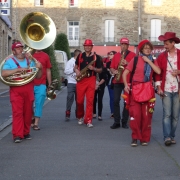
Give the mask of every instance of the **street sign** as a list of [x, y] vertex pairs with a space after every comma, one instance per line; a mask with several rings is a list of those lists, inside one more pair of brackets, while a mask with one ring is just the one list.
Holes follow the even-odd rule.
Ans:
[[10, 0], [0, 0], [0, 9], [5, 9], [10, 8], [11, 4], [10, 5]]
[[9, 17], [10, 13], [10, 9], [0, 9], [0, 15], [8, 15]]

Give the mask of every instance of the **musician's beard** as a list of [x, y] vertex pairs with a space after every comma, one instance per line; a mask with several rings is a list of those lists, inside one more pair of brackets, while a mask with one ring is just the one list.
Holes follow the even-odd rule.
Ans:
[[22, 54], [16, 54], [16, 57], [19, 59], [24, 59], [25, 58], [25, 54], [21, 53]]

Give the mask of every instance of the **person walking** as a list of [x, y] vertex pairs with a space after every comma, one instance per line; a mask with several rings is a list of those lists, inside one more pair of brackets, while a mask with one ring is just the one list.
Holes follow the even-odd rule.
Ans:
[[[93, 109], [93, 102], [95, 89], [96, 83], [96, 73], [101, 73], [102, 71], [102, 64], [100, 58], [100, 56], [95, 53], [92, 52], [93, 46], [92, 40], [90, 39], [86, 39], [83, 45], [84, 45], [84, 52], [79, 54], [77, 58], [76, 59], [74, 71], [76, 72], [76, 77], [78, 81], [76, 86], [77, 96], [77, 113], [78, 123], [80, 126], [84, 122], [89, 128], [93, 127], [92, 123]], [[84, 111], [84, 99], [86, 96], [86, 111]]]
[[[94, 97], [93, 106], [93, 118], [96, 118], [96, 103], [98, 106], [98, 120], [101, 121], [102, 121], [102, 115], [103, 103], [103, 99], [105, 87], [106, 74], [106, 70], [104, 67], [102, 71], [99, 75], [97, 72], [96, 77], [96, 84]], [[102, 67], [103, 65], [103, 61], [101, 61], [102, 63]]]
[[[131, 60], [135, 57], [135, 53], [128, 50], [129, 46], [129, 39], [125, 37], [124, 37], [120, 39], [121, 53], [119, 52], [115, 54], [111, 62], [110, 70], [111, 72], [115, 77], [113, 80], [114, 86], [114, 122], [112, 126], [110, 126], [111, 129], [115, 129], [120, 127], [120, 118], [122, 123], [122, 127], [127, 129], [128, 127], [127, 123], [128, 121], [129, 115], [128, 111], [125, 107], [126, 105], [124, 101], [124, 106], [122, 114], [122, 119], [121, 119], [120, 110], [120, 97], [123, 90], [124, 89], [124, 85], [121, 74], [123, 73], [123, 70]], [[119, 75], [119, 79], [118, 77]]]
[[110, 68], [111, 62], [114, 56], [117, 52], [115, 51], [110, 51], [109, 54], [109, 58], [110, 62], [109, 60], [106, 64], [106, 68], [107, 72], [106, 70], [107, 75], [106, 84], [108, 89], [110, 101], [109, 100], [111, 114], [110, 118], [114, 118], [114, 89], [113, 91], [114, 87], [113, 88], [114, 84], [113, 85], [112, 81], [114, 77], [115, 76], [111, 73]]
[[[123, 74], [123, 79], [125, 87], [124, 89], [127, 94], [128, 92], [129, 100], [130, 127], [132, 131], [132, 139], [131, 146], [135, 147], [139, 144], [137, 144], [137, 140], [140, 140], [142, 146], [147, 146], [151, 136], [151, 124], [153, 112], [153, 110], [155, 103], [155, 92], [152, 83], [152, 76], [154, 72], [160, 74], [161, 70], [160, 69], [156, 64], [157, 63], [153, 63], [153, 59], [151, 53], [153, 49], [153, 46], [149, 40], [142, 40], [138, 45], [139, 53], [140, 53], [138, 57], [134, 58], [127, 66]], [[131, 77], [130, 79], [131, 87], [128, 83], [127, 77], [129, 73], [131, 73]], [[134, 88], [138, 89], [141, 93], [135, 94], [135, 89]], [[146, 97], [149, 93], [150, 97]], [[129, 90], [132, 89], [132, 91]]]
[[[33, 92], [34, 85], [33, 81], [31, 81], [27, 83], [27, 84], [19, 86], [10, 86], [10, 100], [12, 108], [12, 129], [13, 139], [15, 143], [19, 143], [24, 139], [32, 139], [30, 132], [31, 123], [33, 112], [32, 108], [34, 99], [34, 90]], [[40, 69], [37, 73], [36, 78], [40, 78], [42, 74], [42, 66], [38, 61], [35, 65], [35, 62], [30, 60], [28, 57], [31, 57], [31, 55], [23, 53], [23, 46], [21, 42], [20, 41], [16, 41], [12, 44], [12, 48], [13, 56], [7, 59], [3, 66], [1, 73], [2, 77], [5, 78], [16, 73], [23, 73], [27, 71], [28, 71], [29, 67], [36, 67]]]
[[[74, 57], [73, 57], [67, 62], [64, 72], [67, 76], [68, 83], [67, 86], [67, 95], [66, 108], [65, 117], [66, 121], [69, 121], [70, 120], [71, 108], [74, 101], [74, 96], [76, 100], [76, 84], [77, 82], [75, 78], [76, 78], [76, 73], [74, 72], [75, 62], [77, 57], [81, 51], [77, 49], [74, 52]], [[75, 109], [75, 116], [76, 114], [76, 107]]]
[[159, 40], [164, 42], [164, 44], [165, 52], [161, 53], [156, 60], [161, 70], [161, 74], [160, 75], [156, 75], [156, 82], [155, 84], [157, 88], [157, 93], [163, 97], [162, 99], [163, 113], [163, 120], [162, 118], [163, 129], [164, 143], [166, 146], [170, 146], [172, 144], [176, 144], [175, 138], [175, 134], [179, 118], [179, 106], [180, 108], [179, 96], [178, 92], [179, 92], [180, 64], [180, 50], [175, 47], [175, 43], [176, 44], [180, 43], [180, 38], [176, 37], [176, 33], [172, 32], [167, 32], [163, 35], [160, 35], [158, 38]]
[[31, 125], [34, 131], [35, 130], [40, 130], [39, 123], [41, 116], [42, 118], [42, 113], [43, 107], [46, 97], [47, 92], [46, 81], [47, 79], [48, 87], [50, 86], [52, 81], [51, 76], [51, 64], [50, 60], [49, 55], [41, 50], [36, 50], [33, 56], [35, 58], [42, 64], [43, 68], [43, 73], [40, 79], [35, 78], [34, 81], [34, 93], [35, 97], [34, 106], [35, 104], [34, 111], [34, 118], [32, 119], [32, 123]]

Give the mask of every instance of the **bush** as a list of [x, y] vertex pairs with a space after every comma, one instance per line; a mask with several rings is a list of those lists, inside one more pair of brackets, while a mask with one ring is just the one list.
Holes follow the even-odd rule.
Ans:
[[53, 46], [52, 45], [47, 48], [43, 50], [43, 51], [49, 55], [51, 63], [52, 66], [51, 71], [52, 80], [57, 79], [59, 82], [56, 89], [59, 90], [60, 90], [61, 84], [59, 71], [57, 61], [56, 63], [56, 59]]
[[54, 47], [55, 50], [60, 50], [66, 52], [68, 59], [72, 58], [71, 57], [70, 52], [69, 45], [67, 37], [67, 35], [63, 33], [61, 33], [57, 35], [55, 40]]

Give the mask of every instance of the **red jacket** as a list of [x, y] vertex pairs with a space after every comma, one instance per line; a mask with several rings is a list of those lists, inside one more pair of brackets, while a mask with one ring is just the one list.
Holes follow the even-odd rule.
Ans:
[[[161, 87], [162, 91], [164, 91], [165, 83], [166, 73], [168, 60], [167, 62], [167, 56], [168, 56], [167, 52], [162, 52], [164, 53], [161, 53], [158, 57], [156, 61], [157, 61], [157, 63], [161, 70], [161, 74], [160, 75], [156, 74], [155, 75], [155, 81], [162, 81], [161, 83]], [[180, 51], [178, 48], [177, 50], [177, 67], [179, 71], [180, 69]], [[180, 75], [178, 75], [179, 76], [180, 78]]]
[[[121, 56], [120, 52], [119, 52], [115, 54], [112, 60], [110, 68], [112, 68], [116, 70], [118, 69], [119, 61], [120, 63]], [[125, 58], [126, 61], [129, 62], [137, 55], [135, 53], [130, 51], [129, 53]], [[113, 83], [123, 83], [122, 76], [122, 74], [119, 81], [120, 82], [116, 82], [116, 78], [113, 79]], [[128, 78], [129, 80], [129, 76], [128, 74]], [[125, 65], [124, 67], [126, 67]], [[122, 73], [123, 75], [123, 72]]]

